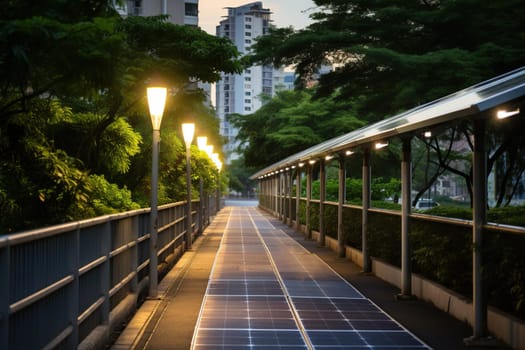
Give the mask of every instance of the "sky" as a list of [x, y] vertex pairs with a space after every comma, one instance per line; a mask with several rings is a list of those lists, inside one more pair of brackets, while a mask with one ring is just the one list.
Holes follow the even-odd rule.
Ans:
[[[271, 10], [272, 14], [273, 24], [279, 27], [283, 27], [292, 26], [296, 29], [301, 29], [308, 25], [311, 21], [308, 15], [314, 12], [312, 8], [316, 6], [312, 0], [259, 0], [263, 2], [263, 7]], [[238, 7], [253, 2], [249, 0], [199, 0], [199, 26], [204, 30], [210, 34], [215, 35], [215, 29], [222, 17], [227, 15], [226, 7]]]

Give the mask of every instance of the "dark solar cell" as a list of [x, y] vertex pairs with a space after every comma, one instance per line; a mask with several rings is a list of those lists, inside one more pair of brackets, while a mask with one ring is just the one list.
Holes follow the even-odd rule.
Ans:
[[216, 258], [196, 330], [192, 349], [198, 350], [213, 349], [266, 349], [270, 350], [281, 349], [289, 350], [314, 348], [319, 349], [429, 349], [338, 275], [316, 256], [311, 254], [282, 231], [274, 228], [271, 223], [254, 209], [242, 208], [233, 208]]

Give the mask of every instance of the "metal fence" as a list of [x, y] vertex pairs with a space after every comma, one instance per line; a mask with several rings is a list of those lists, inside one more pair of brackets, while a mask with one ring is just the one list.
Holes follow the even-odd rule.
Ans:
[[[0, 237], [0, 349], [67, 349], [103, 347], [109, 342], [110, 335], [124, 323], [134, 312], [138, 303], [146, 293], [149, 281], [149, 219], [150, 209], [141, 209], [128, 212], [89, 219]], [[185, 250], [185, 240], [186, 202], [179, 202], [158, 207], [158, 269], [160, 278]], [[193, 239], [209, 222], [210, 215], [216, 213], [216, 201], [207, 199], [200, 205], [200, 201], [193, 201], [192, 222]]]

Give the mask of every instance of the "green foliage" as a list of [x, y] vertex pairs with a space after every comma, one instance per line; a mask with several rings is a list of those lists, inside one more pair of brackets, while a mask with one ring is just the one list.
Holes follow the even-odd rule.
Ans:
[[[88, 3], [74, 4], [62, 1], [48, 1], [30, 5], [13, 1], [6, 3], [0, 16], [0, 86], [0, 233], [87, 217], [96, 213], [133, 207], [125, 189], [131, 191], [134, 200], [142, 205], [149, 205], [151, 153], [151, 128], [145, 96], [146, 83], [160, 75], [172, 89], [166, 106], [163, 130], [172, 143], [162, 142], [160, 168], [168, 172], [161, 175], [159, 202], [172, 201], [181, 198], [181, 161], [184, 150], [180, 148], [180, 124], [183, 116], [189, 116], [204, 130], [217, 149], [222, 145], [212, 108], [203, 105], [203, 92], [193, 87], [195, 79], [210, 82], [217, 80], [222, 72], [233, 73], [242, 71], [238, 51], [230, 41], [209, 35], [198, 28], [169, 24], [165, 17], [143, 18], [135, 17], [121, 18], [107, 1], [94, 0]], [[213, 188], [214, 177], [207, 161], [195, 153], [195, 178], [204, 178], [208, 189]], [[93, 183], [101, 188], [91, 192]]]
[[90, 204], [93, 210], [93, 215], [97, 216], [131, 210], [141, 208], [137, 203], [133, 202], [131, 192], [126, 188], [120, 188], [115, 184], [110, 183], [101, 175], [90, 175], [88, 179], [88, 183], [91, 189]]
[[274, 98], [270, 100], [254, 113], [249, 115], [230, 115], [230, 122], [239, 129], [238, 139], [241, 143], [241, 148], [247, 166], [256, 167], [266, 166], [327, 139], [338, 136], [363, 126], [363, 122], [357, 119], [353, 111], [352, 103], [338, 100], [337, 94], [318, 100], [312, 100], [312, 91], [279, 91]]
[[412, 221], [410, 227], [414, 268], [415, 272], [420, 273], [433, 280], [467, 296], [471, 296], [472, 265], [471, 230], [466, 228], [449, 224], [439, 223], [430, 223], [422, 221]]
[[[412, 267], [413, 271], [441, 284], [467, 297], [471, 296], [472, 264], [472, 228], [454, 224], [433, 222], [413, 218], [410, 223], [410, 234]], [[489, 304], [525, 319], [525, 260], [523, 253], [525, 242], [521, 235], [499, 234], [486, 230], [484, 234], [483, 255], [483, 275], [488, 287]], [[374, 212], [369, 212], [369, 229], [367, 236], [370, 255], [400, 267], [400, 247], [401, 231], [400, 215]], [[343, 236], [345, 244], [361, 250], [362, 244], [362, 213], [361, 208], [345, 207], [343, 211]], [[500, 223], [512, 221], [516, 217], [522, 216], [523, 208], [498, 208], [489, 220]], [[325, 206], [325, 228], [328, 235], [336, 238], [337, 213], [336, 206]], [[318, 205], [314, 202], [312, 212], [312, 228], [316, 229], [318, 221]], [[452, 217], [459, 217], [465, 214], [465, 209], [446, 208]], [[304, 224], [305, 201], [301, 201], [301, 219]], [[444, 208], [434, 208], [427, 212]]]
[[320, 65], [329, 62], [337, 64], [338, 69], [320, 78], [319, 95], [328, 96], [334, 91], [339, 91], [344, 97], [360, 100], [356, 113], [361, 117], [373, 121], [442, 96], [491, 77], [524, 65], [524, 53], [522, 44], [525, 34], [522, 24], [525, 16], [525, 4], [519, 0], [485, 1], [462, 0], [428, 1], [381, 0], [373, 2], [362, 0], [343, 1], [333, 0], [316, 0], [319, 12], [313, 14], [314, 23], [305, 29], [294, 32], [291, 28], [278, 28], [257, 41], [251, 61], [287, 65], [296, 65], [301, 84], [305, 86]]
[[105, 117], [101, 115], [89, 112], [90, 113], [74, 113], [69, 120], [65, 120], [56, 126], [53, 131], [56, 144], [81, 160], [86, 167], [99, 174], [105, 174], [110, 178], [118, 174], [124, 174], [128, 172], [130, 167], [132, 157], [140, 151], [140, 146], [142, 142], [142, 136], [132, 128], [125, 118], [119, 117], [113, 121], [95, 138], [97, 131], [101, 124], [106, 122]]
[[246, 197], [254, 195], [253, 189], [257, 187], [256, 181], [250, 180], [249, 177], [255, 172], [255, 168], [244, 167], [244, 158], [239, 158], [241, 159], [232, 160], [228, 167], [229, 173], [229, 188], [234, 190]]

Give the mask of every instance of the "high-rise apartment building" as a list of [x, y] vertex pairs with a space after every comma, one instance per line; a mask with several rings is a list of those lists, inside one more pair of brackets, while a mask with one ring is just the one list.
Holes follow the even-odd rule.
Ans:
[[163, 14], [169, 15], [168, 21], [174, 24], [183, 24], [187, 25], [198, 26], [198, 0], [133, 0], [124, 2], [124, 4], [116, 7], [121, 15], [136, 16], [155, 16]]
[[[216, 108], [220, 123], [220, 134], [225, 137], [225, 150], [226, 164], [239, 157], [235, 150], [238, 144], [235, 140], [238, 131], [227, 121], [227, 116], [234, 113], [243, 115], [253, 113], [262, 106], [261, 95], [273, 96], [277, 87], [274, 78], [279, 77], [278, 82], [282, 87], [283, 77], [282, 70], [277, 71], [271, 66], [252, 66], [240, 74], [223, 74], [221, 79], [216, 85]], [[216, 36], [228, 37], [242, 54], [249, 53], [256, 38], [269, 32], [271, 21], [271, 9], [264, 9], [261, 0], [238, 7], [227, 8], [228, 14], [216, 28]]]

